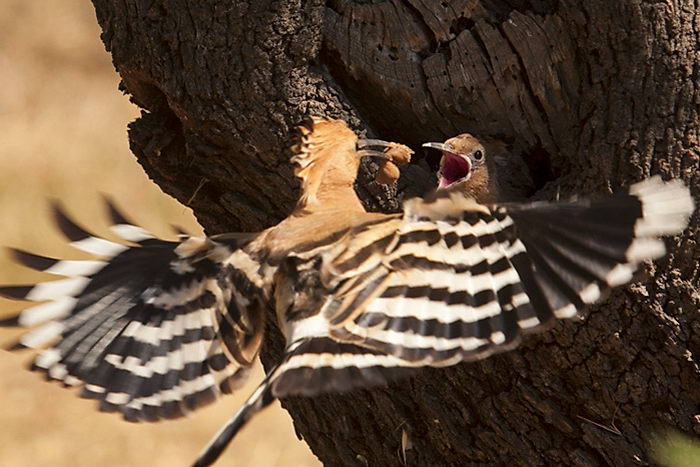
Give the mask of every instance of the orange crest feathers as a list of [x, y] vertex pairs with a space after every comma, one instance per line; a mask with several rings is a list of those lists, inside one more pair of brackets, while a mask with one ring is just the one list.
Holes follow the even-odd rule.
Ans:
[[291, 149], [294, 154], [291, 160], [295, 165], [294, 174], [302, 180], [302, 194], [299, 201], [299, 205], [305, 205], [316, 200], [318, 190], [328, 170], [332, 166], [342, 169], [348, 168], [347, 176], [354, 178], [359, 158], [356, 151], [357, 137], [353, 131], [349, 129], [344, 121], [329, 119], [322, 117], [311, 117], [309, 124], [298, 126], [299, 140]]

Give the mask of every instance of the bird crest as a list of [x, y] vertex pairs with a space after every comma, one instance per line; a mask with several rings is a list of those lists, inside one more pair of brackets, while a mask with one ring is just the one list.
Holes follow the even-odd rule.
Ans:
[[322, 183], [352, 186], [359, 163], [356, 147], [358, 139], [354, 132], [341, 120], [334, 120], [321, 117], [311, 117], [309, 122], [298, 127], [299, 134], [297, 143], [291, 147], [293, 154], [291, 162], [295, 164], [294, 173], [301, 180], [302, 190], [298, 206], [304, 206], [317, 203]]

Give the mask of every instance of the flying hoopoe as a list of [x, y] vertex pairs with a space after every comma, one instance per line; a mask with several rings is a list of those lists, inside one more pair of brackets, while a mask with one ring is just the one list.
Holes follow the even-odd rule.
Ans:
[[[483, 358], [515, 347], [523, 334], [545, 329], [557, 318], [572, 318], [611, 288], [629, 282], [641, 262], [662, 256], [666, 250], [660, 236], [677, 234], [685, 228], [694, 206], [688, 190], [680, 181], [665, 182], [656, 176], [608, 198], [551, 203], [481, 204], [458, 189], [440, 190], [422, 199], [407, 200], [401, 214], [366, 213], [352, 188], [362, 156], [379, 156], [400, 162], [410, 151], [402, 146], [374, 140], [360, 140], [342, 121], [314, 118], [301, 134], [293, 159], [303, 192], [294, 211], [280, 223], [260, 233], [235, 233], [171, 242], [158, 239], [130, 222], [110, 204], [114, 232], [132, 244], [128, 247], [93, 236], [55, 209], [56, 221], [72, 246], [104, 258], [100, 261], [64, 261], [15, 250], [16, 260], [31, 268], [69, 277], [60, 281], [0, 288], [5, 297], [44, 302], [23, 311], [3, 324], [39, 327], [23, 335], [15, 346], [41, 349], [33, 367], [70, 386], [83, 385], [82, 396], [99, 400], [100, 410], [120, 412], [129, 421], [150, 421], [179, 417], [235, 389], [244, 380], [261, 344], [265, 321], [265, 304], [274, 299], [277, 325], [287, 338], [284, 357], [203, 452], [196, 465], [211, 465], [250, 417], [277, 398], [295, 395], [307, 396], [373, 386], [413, 373], [423, 366], [441, 367]], [[479, 181], [478, 141], [471, 152], [455, 152], [450, 139], [442, 149], [465, 160], [445, 160], [440, 175], [446, 182]], [[474, 193], [481, 202], [491, 202], [480, 193]], [[370, 148], [375, 146], [388, 148], [384, 153]]]

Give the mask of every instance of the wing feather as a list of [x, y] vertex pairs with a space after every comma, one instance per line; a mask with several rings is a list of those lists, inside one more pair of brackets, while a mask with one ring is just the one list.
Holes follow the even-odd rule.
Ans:
[[260, 345], [265, 314], [259, 304], [262, 293], [255, 261], [244, 250], [253, 236], [249, 234], [232, 234], [211, 239], [188, 237], [181, 242], [163, 241], [130, 222], [109, 202], [109, 212], [114, 224], [112, 230], [134, 246], [127, 246], [99, 238], [76, 224], [58, 207], [54, 206], [54, 215], [60, 229], [74, 246], [102, 257], [101, 261], [65, 261], [20, 251], [13, 252], [20, 263], [40, 271], [68, 276], [62, 280], [25, 286], [0, 287], [0, 294], [16, 299], [45, 302], [32, 306], [3, 324], [30, 326], [42, 325], [23, 335], [14, 348], [29, 347], [41, 349], [33, 364], [34, 369], [45, 372], [48, 377], [71, 385], [84, 384], [82, 396], [99, 400], [101, 410], [121, 412], [126, 419], [133, 421], [150, 421], [181, 416], [234, 389], [244, 380]]
[[[329, 298], [316, 305], [329, 320], [329, 327], [316, 327], [338, 341], [350, 342], [417, 365], [443, 366], [484, 357], [516, 346], [522, 334], [545, 329], [556, 318], [572, 318], [588, 305], [600, 299], [610, 288], [629, 281], [641, 262], [663, 255], [663, 243], [656, 237], [677, 233], [685, 226], [694, 208], [688, 190], [678, 182], [665, 183], [655, 178], [630, 187], [626, 192], [596, 201], [584, 199], [561, 203], [538, 203], [483, 206], [457, 193], [439, 193], [428, 199], [407, 201], [403, 218], [387, 217], [384, 223], [375, 223], [356, 235], [347, 236], [349, 244], [334, 247], [326, 253], [319, 268], [325, 272]], [[362, 252], [362, 258], [350, 259], [350, 252]], [[312, 334], [297, 331], [296, 336]]]

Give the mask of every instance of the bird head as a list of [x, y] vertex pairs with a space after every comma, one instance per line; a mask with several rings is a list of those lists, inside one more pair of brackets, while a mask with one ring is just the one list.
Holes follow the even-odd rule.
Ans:
[[457, 183], [466, 182], [486, 168], [485, 164], [486, 150], [479, 140], [468, 133], [464, 133], [449, 139], [443, 143], [432, 142], [424, 143], [423, 147], [433, 148], [441, 151], [442, 155], [438, 175], [438, 184], [439, 188], [444, 188]]
[[297, 207], [306, 208], [321, 203], [336, 200], [349, 200], [360, 206], [359, 200], [355, 202], [354, 185], [361, 158], [369, 156], [375, 156], [385, 159], [389, 157], [385, 152], [373, 148], [391, 148], [391, 143], [382, 140], [366, 139], [359, 139], [344, 121], [312, 116], [307, 123], [298, 127], [299, 139], [292, 149], [294, 155], [291, 160], [295, 165], [294, 173], [302, 181], [302, 193]]
[[438, 190], [451, 190], [460, 191], [474, 198], [481, 203], [493, 202], [497, 196], [494, 182], [491, 178], [487, 161], [487, 150], [480, 140], [468, 133], [464, 133], [449, 139], [443, 143], [432, 142], [424, 143], [423, 146], [441, 151], [442, 155], [437, 176], [438, 180]]

